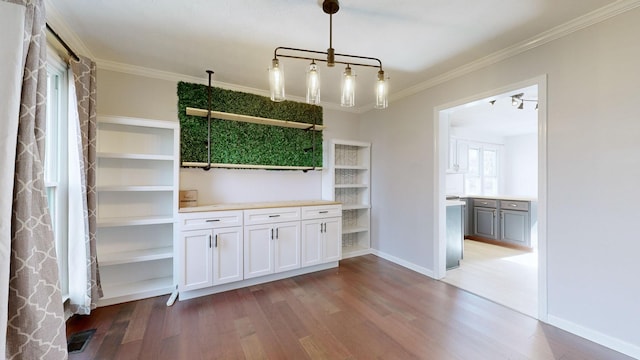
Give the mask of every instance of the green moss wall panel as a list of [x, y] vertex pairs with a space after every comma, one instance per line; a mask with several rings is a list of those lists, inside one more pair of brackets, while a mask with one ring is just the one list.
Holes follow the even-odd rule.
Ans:
[[[322, 132], [216, 119], [211, 122], [211, 163], [259, 165], [322, 167]], [[272, 101], [267, 97], [212, 87], [212, 110], [222, 112], [322, 125], [322, 107], [296, 102], [286, 101], [277, 103]], [[208, 109], [207, 86], [199, 84], [178, 82], [178, 113], [181, 129], [181, 162], [207, 163], [207, 118], [186, 115], [186, 107]], [[315, 145], [315, 152], [308, 150]]]

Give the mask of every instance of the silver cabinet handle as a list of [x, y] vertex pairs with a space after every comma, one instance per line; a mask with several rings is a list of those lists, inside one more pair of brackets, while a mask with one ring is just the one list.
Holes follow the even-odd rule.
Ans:
[[281, 216], [278, 214], [274, 215], [269, 215], [270, 218], [276, 218]]
[[218, 222], [221, 220], [219, 219], [207, 219], [206, 222]]
[[215, 242], [214, 247], [217, 248], [218, 246], [218, 234], [216, 234], [215, 238]]
[[328, 211], [319, 211], [319, 214], [324, 214], [328, 213]]
[[518, 207], [518, 205], [516, 204], [510, 204], [510, 206], [514, 207]]
[[212, 238], [210, 234], [209, 237], [209, 248], [212, 248]]
[[271, 240], [275, 239], [274, 238], [274, 230], [272, 227], [271, 232]]
[[482, 202], [483, 205], [488, 205], [488, 202]]
[[279, 237], [278, 234], [278, 230], [280, 229], [276, 228], [276, 239], [280, 238]]

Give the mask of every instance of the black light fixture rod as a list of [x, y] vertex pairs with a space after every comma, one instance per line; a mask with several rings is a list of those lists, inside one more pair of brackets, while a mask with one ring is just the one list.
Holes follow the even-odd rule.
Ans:
[[67, 51], [68, 53], [74, 60], [79, 61], [80, 59], [79, 57], [69, 46], [51, 27], [47, 22], [46, 24], [46, 28], [58, 41]]
[[206, 171], [211, 170], [211, 122], [212, 100], [212, 76], [215, 71], [209, 70], [205, 70], [208, 74], [208, 105], [207, 120], [208, 124], [207, 141], [207, 165], [202, 169]]
[[[278, 54], [278, 50], [284, 50], [301, 52], [306, 53], [328, 55], [327, 52], [320, 51], [286, 47], [277, 47], [274, 51], [274, 58], [281, 57], [299, 59], [319, 61], [323, 62], [327, 62], [327, 59], [317, 58], [311, 57], [290, 55], [284, 54]], [[353, 65], [367, 67], [372, 67], [382, 69], [382, 64], [381, 60], [377, 58], [361, 56], [345, 54], [340, 54], [336, 53], [335, 56], [346, 58], [369, 60], [374, 61], [378, 63], [378, 65], [367, 64], [354, 62], [336, 61], [334, 62], [347, 65]]]

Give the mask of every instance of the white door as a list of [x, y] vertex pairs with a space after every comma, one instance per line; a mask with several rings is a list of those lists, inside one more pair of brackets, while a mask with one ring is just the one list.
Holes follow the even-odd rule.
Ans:
[[282, 272], [300, 268], [301, 261], [300, 258], [301, 251], [300, 246], [300, 224], [299, 220], [294, 222], [284, 222], [271, 225], [275, 228], [275, 246], [274, 250], [275, 254], [275, 272]]
[[321, 230], [322, 232], [322, 220], [306, 220], [302, 222], [301, 251], [301, 267], [309, 266], [319, 264], [322, 262], [323, 252], [323, 244]]
[[324, 219], [323, 234], [323, 262], [340, 261], [342, 254], [342, 222], [341, 218], [330, 218]]
[[243, 227], [232, 227], [225, 228], [215, 229], [213, 233], [214, 240], [213, 255], [213, 283], [216, 285], [243, 280]]
[[263, 224], [259, 225], [244, 226], [244, 279], [267, 275], [274, 272], [274, 264], [273, 260], [274, 256], [275, 229], [273, 228], [273, 224]]
[[212, 268], [212, 251], [211, 247], [212, 235], [212, 230], [194, 230], [183, 232], [181, 238], [181, 245], [183, 252], [180, 278], [179, 287], [181, 291], [193, 290], [211, 286], [213, 285]]

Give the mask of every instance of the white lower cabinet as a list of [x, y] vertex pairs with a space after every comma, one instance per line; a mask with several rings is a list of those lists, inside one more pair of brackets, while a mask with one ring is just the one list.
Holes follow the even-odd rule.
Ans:
[[243, 240], [242, 227], [229, 227], [212, 229], [184, 231], [181, 235], [182, 246], [185, 260], [182, 264], [180, 285], [178, 289], [186, 291], [243, 280]]
[[177, 257], [180, 261], [178, 266], [179, 276], [179, 291], [186, 292], [273, 274], [282, 273], [306, 267], [340, 261], [342, 247], [341, 240], [342, 228], [341, 205], [316, 206], [254, 209], [231, 211], [217, 211], [185, 213], [180, 214], [181, 233], [176, 247], [180, 252]]
[[243, 227], [232, 227], [230, 228], [224, 228], [214, 229], [213, 234], [213, 285], [218, 285], [243, 280]]
[[341, 211], [339, 206], [332, 207], [319, 207], [314, 212], [313, 209], [309, 209], [303, 213], [303, 218], [307, 217], [312, 219], [302, 221], [302, 266], [309, 266], [334, 261], [340, 260], [342, 247], [341, 241], [342, 229], [342, 218], [336, 214], [340, 215]]
[[300, 208], [276, 208], [272, 209], [260, 209], [244, 210], [244, 217], [245, 224], [244, 233], [244, 246], [245, 250], [244, 261], [244, 278], [247, 279], [296, 269], [300, 268]]
[[211, 240], [212, 232], [211, 228], [206, 230], [199, 230], [183, 231], [180, 235], [183, 253], [183, 261], [180, 271], [179, 290], [184, 291], [193, 290], [213, 285], [213, 275], [212, 268], [213, 254], [209, 246]]

